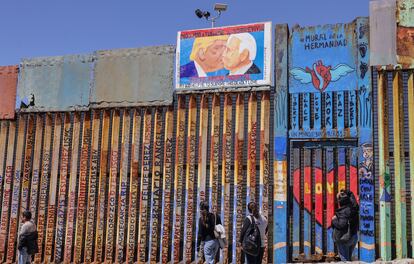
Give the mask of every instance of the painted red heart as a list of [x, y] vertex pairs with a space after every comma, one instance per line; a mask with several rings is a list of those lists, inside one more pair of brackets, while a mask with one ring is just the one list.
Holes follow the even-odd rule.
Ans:
[[322, 92], [325, 90], [331, 81], [332, 78], [331, 73], [331, 66], [325, 66], [321, 60], [320, 60], [313, 64], [312, 69], [308, 68], [307, 66], [306, 71], [306, 72], [310, 73], [312, 77], [312, 83], [314, 87]]
[[[331, 170], [326, 176], [326, 183], [323, 182], [323, 170], [320, 168], [305, 167], [303, 173], [304, 173], [303, 200], [303, 205], [305, 210], [310, 213], [313, 209], [315, 213], [315, 218], [318, 224], [323, 225], [323, 214], [324, 208], [323, 193], [323, 189], [325, 189], [326, 195], [326, 228], [331, 228], [331, 220], [334, 214], [335, 200], [334, 186], [337, 185], [337, 189], [345, 188], [346, 174], [346, 165], [342, 165], [338, 167], [338, 182], [335, 182], [335, 169]], [[296, 169], [293, 174], [294, 180], [293, 190], [295, 201], [298, 205], [301, 200], [300, 169]], [[357, 181], [351, 181], [349, 188], [355, 193], [357, 193]], [[356, 171], [356, 167], [350, 166], [350, 173], [351, 177], [357, 177]], [[315, 186], [312, 187], [312, 171], [314, 168]], [[312, 188], [315, 195], [314, 205], [312, 205]]]

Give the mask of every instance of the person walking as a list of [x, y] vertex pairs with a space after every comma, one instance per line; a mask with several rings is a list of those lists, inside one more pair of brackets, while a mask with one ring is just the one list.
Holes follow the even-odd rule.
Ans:
[[[242, 245], [243, 252], [245, 255], [245, 263], [250, 264], [261, 264], [266, 246], [265, 241], [267, 233], [268, 224], [268, 220], [260, 212], [259, 206], [254, 202], [249, 202], [248, 207], [249, 214], [245, 219], [242, 228], [240, 236], [240, 242]], [[246, 242], [250, 238], [250, 244], [253, 240], [257, 245], [258, 251], [254, 253], [250, 251], [245, 248]], [[252, 239], [251, 237], [247, 237], [255, 233], [255, 228], [258, 232], [259, 238], [256, 236]]]
[[37, 245], [38, 234], [36, 226], [32, 220], [32, 215], [30, 211], [25, 211], [22, 215], [22, 224], [21, 229], [18, 236], [18, 249], [19, 253], [18, 264], [26, 264], [31, 262], [31, 257], [38, 252], [38, 243]]
[[338, 249], [339, 254], [342, 261], [351, 261], [352, 254], [358, 240], [359, 212], [359, 207], [354, 195], [351, 191], [341, 190], [337, 195], [337, 201], [339, 206], [340, 207], [336, 209], [335, 214], [332, 219], [332, 225], [334, 229], [333, 234], [333, 239]]
[[[216, 255], [219, 249], [219, 242], [214, 233], [215, 226], [221, 224], [221, 220], [219, 216], [213, 213], [209, 212], [209, 206], [207, 202], [201, 202], [200, 205], [199, 232], [198, 230], [198, 251], [203, 250], [203, 254], [205, 259], [204, 263], [211, 264], [215, 264]], [[199, 249], [201, 244], [204, 244], [203, 248]]]

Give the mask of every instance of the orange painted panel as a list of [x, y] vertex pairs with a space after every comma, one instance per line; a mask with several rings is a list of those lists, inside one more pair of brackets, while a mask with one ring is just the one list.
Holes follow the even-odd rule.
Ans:
[[0, 69], [0, 92], [1, 96], [0, 103], [0, 119], [14, 119], [15, 113], [16, 92], [17, 84], [18, 70], [18, 66], [2, 66]]

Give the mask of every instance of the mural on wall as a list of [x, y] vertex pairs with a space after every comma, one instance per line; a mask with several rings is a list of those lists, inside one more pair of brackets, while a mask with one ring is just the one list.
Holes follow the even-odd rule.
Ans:
[[292, 28], [289, 43], [290, 56], [289, 61], [290, 127], [289, 134], [291, 138], [357, 138], [356, 122], [358, 79], [365, 76], [369, 67], [367, 63], [362, 63], [357, 67], [356, 62], [356, 53], [365, 58], [368, 48], [367, 42], [357, 46], [356, 23], [352, 23], [309, 27], [296, 26]]
[[[372, 99], [369, 62], [368, 18], [358, 18], [353, 23], [300, 28], [296, 25], [291, 31], [289, 49], [290, 53], [289, 62], [289, 138], [296, 140], [301, 139], [305, 142], [321, 139], [312, 154], [306, 148], [302, 151], [291, 149], [290, 155], [301, 162], [293, 161], [291, 174], [294, 180], [292, 201], [293, 217], [291, 231], [293, 242], [292, 259], [311, 258], [311, 251], [318, 255], [333, 255], [335, 251], [332, 236], [331, 218], [336, 208], [329, 206], [326, 210], [326, 221], [321, 221], [320, 205], [324, 203], [335, 205], [335, 192], [343, 188], [351, 189], [360, 201], [361, 209], [360, 231], [361, 235], [359, 249], [355, 251], [362, 261], [371, 261], [375, 259], [374, 230], [374, 190], [372, 136]], [[326, 181], [326, 191], [323, 197], [317, 194], [320, 190], [318, 176], [322, 172]], [[312, 227], [307, 224], [315, 209], [315, 234], [309, 231]], [[316, 201], [314, 208], [307, 202], [307, 192], [314, 194]], [[352, 148], [346, 151], [343, 147], [335, 148], [336, 144], [345, 145], [344, 139], [349, 139], [348, 143], [352, 142]], [[352, 175], [352, 181], [345, 185], [345, 175]], [[332, 139], [325, 145], [326, 150], [321, 149], [325, 138]], [[323, 230], [327, 235], [322, 240], [317, 234]], [[315, 243], [313, 251], [311, 247], [313, 238]], [[310, 155], [317, 155], [315, 160]], [[302, 222], [304, 227], [299, 228]]]
[[[359, 134], [359, 174], [360, 220], [360, 261], [371, 262], [375, 260], [375, 217], [374, 208], [375, 204], [374, 197], [375, 192], [373, 162], [372, 124], [372, 101], [371, 78], [371, 73], [369, 65], [370, 49], [364, 53], [358, 52], [357, 62], [359, 66], [357, 67], [358, 81], [359, 116], [358, 120]], [[359, 18], [356, 23], [357, 31], [357, 41], [358, 47], [365, 45], [369, 46], [369, 35], [368, 18]]]
[[176, 89], [199, 89], [223, 87], [270, 85], [271, 69], [271, 22], [260, 23], [218, 28], [197, 30], [182, 31], [178, 32], [176, 55]]
[[304, 92], [326, 92], [352, 90], [356, 90], [356, 71], [353, 46], [353, 24], [339, 24], [335, 25], [326, 25], [322, 26], [301, 28], [297, 26], [292, 29], [291, 36], [290, 57], [291, 55], [290, 72], [290, 85], [289, 89], [291, 93]]

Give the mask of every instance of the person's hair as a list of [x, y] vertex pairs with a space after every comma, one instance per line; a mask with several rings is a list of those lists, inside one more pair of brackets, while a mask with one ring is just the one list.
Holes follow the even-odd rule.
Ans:
[[203, 201], [201, 202], [200, 203], [200, 210], [206, 210], [208, 213], [209, 209], [209, 204], [207, 202]]
[[240, 40], [239, 53], [242, 53], [246, 48], [249, 52], [249, 60], [254, 61], [256, 57], [257, 50], [257, 46], [255, 38], [249, 33], [239, 33], [237, 34], [232, 34], [227, 41], [227, 43], [231, 43], [229, 42], [234, 38], [236, 38]]
[[249, 213], [253, 213], [252, 212], [251, 206], [254, 204], [255, 205], [257, 204], [253, 201], [250, 201], [248, 204], [248, 209]]
[[27, 220], [31, 220], [32, 216], [31, 212], [29, 211], [24, 211], [23, 213], [23, 217], [27, 219]]
[[190, 60], [193, 61], [196, 59], [196, 55], [200, 49], [207, 49], [214, 41], [219, 40], [227, 41], [228, 37], [227, 35], [221, 35], [217, 36], [203, 37], [195, 38], [190, 56]]
[[340, 192], [338, 192], [337, 197], [338, 202], [340, 206], [343, 206], [349, 204], [351, 202], [350, 199], [350, 198], [346, 190], [340, 190]]

